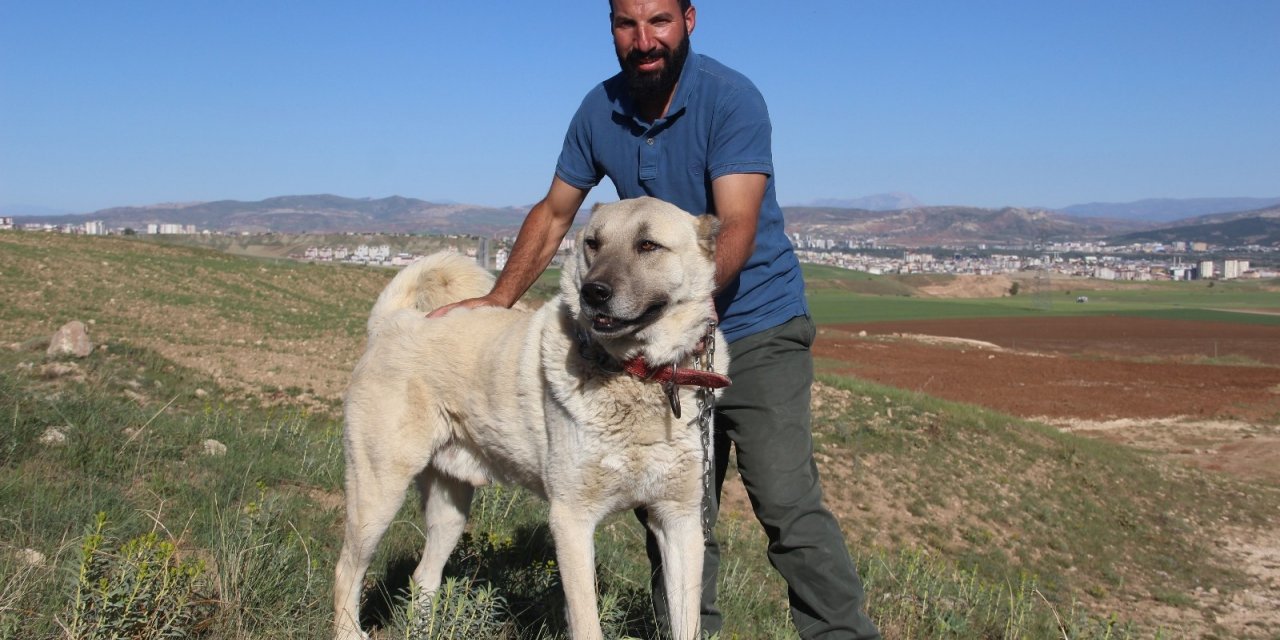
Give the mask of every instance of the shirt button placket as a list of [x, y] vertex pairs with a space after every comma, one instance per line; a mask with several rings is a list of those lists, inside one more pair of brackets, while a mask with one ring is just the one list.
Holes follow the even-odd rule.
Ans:
[[645, 144], [639, 148], [639, 178], [642, 182], [656, 179], [658, 175], [659, 155], [656, 144], [656, 136], [651, 132], [646, 135]]

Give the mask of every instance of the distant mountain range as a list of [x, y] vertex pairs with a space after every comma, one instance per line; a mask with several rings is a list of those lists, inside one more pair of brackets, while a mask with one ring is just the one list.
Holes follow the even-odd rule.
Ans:
[[[1197, 240], [1233, 246], [1255, 244], [1280, 246], [1280, 199], [1248, 199], [1150, 200], [1133, 203], [1079, 205], [1059, 210], [1008, 207], [995, 209], [958, 206], [922, 206], [908, 194], [883, 194], [855, 200], [816, 201], [836, 204], [784, 207], [788, 232], [836, 237], [874, 238], [881, 243], [905, 246], [970, 245], [1020, 245], [1049, 241], [1105, 239], [1114, 242]], [[148, 224], [171, 223], [224, 232], [332, 233], [359, 232], [459, 234], [507, 236], [516, 234], [529, 207], [487, 207], [467, 204], [431, 202], [398, 196], [376, 199], [322, 195], [280, 196], [252, 202], [230, 200], [109, 208], [86, 215], [24, 216], [22, 222], [76, 223], [101, 219], [108, 227], [144, 230]], [[1163, 220], [1174, 211], [1193, 211], [1198, 213], [1172, 222]], [[1272, 203], [1235, 211], [1228, 207]], [[863, 207], [839, 206], [858, 201]]]

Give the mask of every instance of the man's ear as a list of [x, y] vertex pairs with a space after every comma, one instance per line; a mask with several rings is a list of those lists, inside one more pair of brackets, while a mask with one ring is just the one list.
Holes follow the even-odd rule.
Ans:
[[698, 239], [699, 246], [708, 257], [713, 257], [720, 228], [720, 223], [718, 218], [712, 214], [704, 214], [697, 217]]

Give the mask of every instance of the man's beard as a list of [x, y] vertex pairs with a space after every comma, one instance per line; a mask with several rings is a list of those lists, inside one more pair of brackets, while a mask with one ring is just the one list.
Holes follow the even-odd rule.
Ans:
[[626, 79], [632, 99], [637, 102], [645, 102], [656, 99], [665, 100], [671, 93], [679, 78], [689, 52], [689, 40], [687, 35], [674, 50], [663, 50], [654, 52], [664, 60], [662, 67], [658, 72], [645, 73], [638, 70], [638, 65], [649, 55], [645, 52], [633, 51], [624, 57], [619, 55], [619, 63]]

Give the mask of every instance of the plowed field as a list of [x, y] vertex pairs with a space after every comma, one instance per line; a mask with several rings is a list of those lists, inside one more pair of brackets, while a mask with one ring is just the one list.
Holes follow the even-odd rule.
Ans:
[[1280, 480], [1280, 326], [1221, 322], [1195, 322], [1117, 316], [1015, 319], [923, 320], [824, 326], [814, 350], [824, 369], [951, 400], [985, 406], [1015, 415], [1045, 420], [1066, 429], [1179, 456], [1196, 465], [1231, 472], [1248, 478]]

